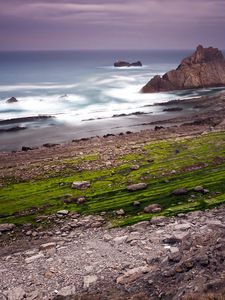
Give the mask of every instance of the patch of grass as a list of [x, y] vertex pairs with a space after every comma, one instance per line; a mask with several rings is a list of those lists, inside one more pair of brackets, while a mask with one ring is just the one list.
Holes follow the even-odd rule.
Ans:
[[[159, 203], [164, 210], [159, 214], [168, 216], [190, 211], [209, 208], [225, 202], [225, 156], [225, 132], [218, 132], [196, 137], [156, 141], [142, 146], [143, 153], [135, 153], [135, 148], [132, 154], [122, 156], [120, 167], [105, 168], [89, 171], [85, 170], [54, 174], [49, 178], [27, 182], [15, 183], [9, 182], [8, 186], [0, 189], [0, 222], [11, 222], [19, 224], [32, 221], [39, 214], [49, 214], [64, 208], [86, 214], [94, 214], [104, 211], [108, 213], [109, 218], [114, 219], [114, 224], [122, 226], [132, 224], [136, 222], [150, 219], [152, 214], [143, 214], [144, 207], [152, 203]], [[84, 196], [88, 199], [84, 205], [66, 204], [61, 199], [64, 194], [71, 194], [75, 197]], [[91, 187], [86, 190], [77, 190], [71, 189], [71, 182], [86, 180], [91, 181]], [[136, 183], [141, 181], [148, 184], [146, 189], [134, 192], [129, 192], [126, 187], [132, 183]], [[98, 153], [88, 156], [65, 160], [69, 164], [77, 164], [77, 159], [91, 161], [100, 159]], [[183, 196], [175, 196], [171, 194], [173, 190], [184, 186], [190, 192]], [[201, 185], [210, 190], [209, 194], [196, 193], [192, 190], [196, 185]], [[121, 208], [125, 209], [126, 217], [117, 220], [112, 212]], [[33, 206], [40, 208], [34, 214], [24, 216], [22, 213]], [[139, 164], [140, 168], [136, 170], [131, 169], [132, 164]], [[140, 206], [133, 206], [133, 201], [140, 201]]]

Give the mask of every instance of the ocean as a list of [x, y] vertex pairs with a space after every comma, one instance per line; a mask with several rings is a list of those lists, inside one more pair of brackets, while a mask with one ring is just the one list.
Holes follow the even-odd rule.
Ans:
[[[140, 89], [156, 74], [160, 75], [171, 69], [176, 68], [182, 59], [193, 52], [193, 50], [138, 50], [86, 51], [46, 51], [14, 52], [0, 52], [0, 120], [41, 115], [51, 115], [56, 118], [50, 120], [30, 122], [22, 125], [29, 129], [30, 135], [21, 131], [1, 133], [2, 140], [0, 150], [11, 148], [3, 144], [7, 134], [7, 139], [16, 144], [21, 139], [21, 143], [26, 142], [25, 135], [28, 143], [33, 135], [31, 130], [57, 125], [82, 127], [87, 122], [91, 120], [111, 119], [114, 115], [123, 114], [131, 114], [135, 112], [141, 112], [155, 114], [160, 112], [152, 104], [171, 100], [203, 95], [212, 92], [212, 89], [182, 91], [173, 93], [143, 94], [139, 93]], [[114, 68], [113, 63], [118, 60], [124, 60], [130, 62], [140, 60], [144, 67], [132, 67]], [[7, 103], [6, 100], [14, 96], [19, 101], [15, 103]]]

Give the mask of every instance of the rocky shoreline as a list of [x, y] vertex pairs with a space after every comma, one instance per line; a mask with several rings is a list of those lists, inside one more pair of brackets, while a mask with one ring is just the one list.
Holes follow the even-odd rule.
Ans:
[[[170, 194], [165, 194], [169, 201], [173, 201], [182, 208], [185, 202], [190, 208], [196, 198], [205, 205], [215, 199], [223, 198], [223, 166], [224, 162], [223, 151], [223, 132], [225, 128], [225, 93], [214, 96], [182, 100], [182, 105], [202, 107], [193, 117], [185, 116], [151, 124], [153, 129], [135, 133], [107, 134], [103, 137], [83, 138], [67, 144], [54, 144], [48, 143], [40, 147], [24, 151], [0, 152], [1, 189], [0, 198], [13, 186], [12, 191], [21, 185], [24, 198], [33, 191], [26, 191], [26, 182], [39, 188], [47, 181], [47, 188], [59, 189], [59, 194], [50, 197], [52, 202], [18, 211], [11, 216], [1, 215], [1, 221], [5, 218], [24, 218], [35, 215], [35, 224], [27, 222], [2, 230], [0, 237], [0, 299], [16, 300], [29, 299], [80, 299], [119, 299], [141, 300], [150, 299], [224, 299], [225, 258], [224, 254], [225, 238], [224, 234], [225, 222], [225, 210], [224, 205], [208, 210], [185, 213], [178, 212], [172, 218], [160, 215], [159, 194], [153, 182], [159, 180], [160, 194], [167, 188]], [[125, 203], [124, 208], [115, 208], [111, 215], [103, 211], [96, 213], [82, 213], [82, 209], [92, 203], [96, 206], [104, 197], [101, 189], [109, 189], [106, 198], [110, 198], [114, 191], [110, 188], [114, 185], [119, 197], [129, 192], [129, 197], [137, 196], [130, 206]], [[149, 220], [121, 228], [113, 228], [112, 215], [119, 222], [123, 220], [137, 204], [137, 219], [146, 213]], [[76, 186], [65, 179], [72, 174], [91, 175], [90, 185], [81, 188], [78, 192], [73, 190]], [[192, 176], [205, 169], [207, 184], [201, 190], [195, 181], [185, 188], [185, 174]], [[87, 189], [87, 202], [77, 203], [77, 197], [70, 196], [64, 192], [66, 188], [80, 196]], [[159, 151], [166, 145], [168, 152], [159, 165], [156, 173], [151, 178], [151, 172], [155, 172]], [[140, 204], [156, 189], [154, 202], [147, 205]], [[54, 213], [48, 213], [56, 196], [59, 209]], [[95, 195], [100, 188], [101, 195], [96, 199], [88, 191], [96, 183]], [[160, 105], [167, 107], [180, 107], [181, 101], [174, 102]], [[122, 179], [129, 176], [127, 183], [119, 190]], [[213, 151], [213, 146], [217, 147], [213, 157], [203, 157]], [[111, 181], [109, 176], [114, 176], [117, 171], [120, 177], [116, 183], [116, 177]], [[50, 188], [48, 181], [54, 180], [60, 176], [60, 181], [56, 181]], [[221, 170], [221, 174], [214, 187], [216, 173]], [[194, 144], [195, 153], [191, 149], [191, 145], [199, 140], [201, 145]], [[136, 173], [139, 181], [132, 180], [132, 175]], [[179, 189], [175, 190], [176, 178], [178, 178]], [[188, 165], [183, 165], [183, 160], [191, 160]], [[81, 213], [72, 210], [73, 204]], [[206, 144], [210, 137], [212, 133], [212, 142]], [[70, 203], [70, 199], [76, 199], [76, 203]], [[183, 151], [187, 155], [179, 158]], [[44, 195], [38, 194], [38, 201]], [[166, 140], [169, 144], [161, 145]], [[156, 210], [152, 214], [153, 205]], [[138, 174], [143, 167], [143, 173]], [[93, 177], [96, 172], [97, 180]], [[196, 147], [200, 147], [199, 154]], [[180, 162], [180, 169], [176, 168]]]
[[[77, 215], [65, 216], [54, 229], [46, 232], [37, 241], [37, 236], [26, 234], [14, 249], [1, 247], [0, 272], [1, 272], [0, 291], [8, 299], [82, 299], [198, 299], [199, 295], [204, 299], [212, 299], [205, 296], [210, 293], [224, 295], [225, 265], [224, 249], [225, 243], [224, 231], [225, 207], [203, 212], [193, 212], [185, 215], [181, 214], [174, 218], [155, 217], [150, 222], [146, 221], [125, 228], [115, 229], [110, 229], [108, 223], [104, 224], [102, 217], [90, 217], [81, 218]], [[81, 225], [73, 227], [72, 225], [78, 219]]]

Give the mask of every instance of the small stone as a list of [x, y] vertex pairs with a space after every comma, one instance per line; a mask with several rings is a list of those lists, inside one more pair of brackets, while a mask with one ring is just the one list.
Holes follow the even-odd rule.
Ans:
[[176, 196], [182, 195], [186, 195], [188, 192], [189, 191], [185, 188], [179, 188], [177, 189], [176, 189], [171, 193]]
[[25, 298], [26, 294], [22, 287], [18, 287], [14, 288], [8, 291], [8, 298], [6, 299], [11, 300], [21, 300]]
[[0, 232], [5, 232], [10, 231], [14, 229], [15, 229], [16, 225], [14, 224], [6, 223], [2, 223], [4, 224], [0, 224]]
[[174, 226], [175, 231], [176, 230], [185, 231], [191, 228], [191, 224], [187, 223], [183, 224], [178, 224]]
[[127, 240], [128, 236], [126, 235], [124, 236], [122, 236], [114, 238], [113, 241], [117, 244], [121, 244]]
[[201, 186], [196, 186], [194, 189], [195, 192], [203, 192], [204, 190], [205, 189]]
[[89, 288], [89, 286], [95, 284], [98, 279], [99, 278], [95, 275], [88, 275], [87, 277], [86, 275], [83, 279], [84, 284], [83, 285], [84, 288]]
[[85, 189], [90, 187], [90, 182], [88, 181], [76, 181], [78, 182], [73, 182], [71, 186], [72, 189]]
[[133, 206], [139, 206], [140, 204], [140, 202], [138, 201], [134, 201], [133, 204]]
[[69, 211], [67, 210], [61, 210], [57, 212], [57, 215], [61, 216], [65, 216], [68, 215]]
[[137, 170], [141, 167], [138, 165], [132, 165], [131, 168], [131, 170]]
[[87, 201], [85, 197], [81, 196], [83, 197], [78, 197], [76, 201], [76, 203], [80, 205], [86, 203], [86, 201]]
[[62, 288], [58, 293], [57, 295], [59, 296], [66, 297], [70, 296], [75, 294], [76, 290], [75, 286], [71, 285], [72, 286], [67, 286]]
[[116, 215], [121, 216], [125, 215], [125, 211], [122, 209], [120, 209], [116, 211]]
[[33, 262], [39, 259], [44, 257], [44, 254], [42, 253], [37, 253], [39, 254], [26, 258], [25, 257], [25, 262], [28, 264]]
[[152, 217], [151, 221], [150, 219], [150, 224], [156, 225], [161, 226], [159, 225], [164, 225], [164, 220], [165, 222], [166, 218], [165, 216], [154, 216], [156, 217]]
[[127, 284], [132, 282], [136, 280], [142, 276], [142, 275], [147, 273], [151, 271], [151, 267], [149, 266], [140, 266], [142, 267], [137, 267], [129, 270], [124, 273], [124, 275], [119, 276], [116, 281], [118, 285], [119, 284]]
[[144, 212], [147, 213], [155, 213], [160, 212], [162, 211], [162, 207], [158, 204], [152, 204], [148, 205], [148, 206], [144, 208]]
[[147, 185], [146, 183], [137, 183], [139, 184], [134, 184], [127, 187], [128, 191], [135, 191], [144, 189], [148, 186]]
[[54, 242], [49, 242], [51, 243], [47, 243], [40, 245], [40, 246], [39, 250], [42, 251], [50, 249], [55, 247], [56, 245], [56, 243]]

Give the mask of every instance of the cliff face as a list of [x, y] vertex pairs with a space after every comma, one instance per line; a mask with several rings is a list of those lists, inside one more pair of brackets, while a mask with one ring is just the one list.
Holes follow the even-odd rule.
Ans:
[[141, 92], [146, 93], [169, 91], [187, 89], [210, 87], [214, 87], [225, 86], [225, 60], [221, 51], [216, 48], [208, 47], [210, 48], [203, 48], [200, 44], [196, 50], [191, 56], [184, 59], [183, 60], [176, 70], [172, 70], [164, 74], [162, 77], [158, 75], [154, 77], [142, 88]]

